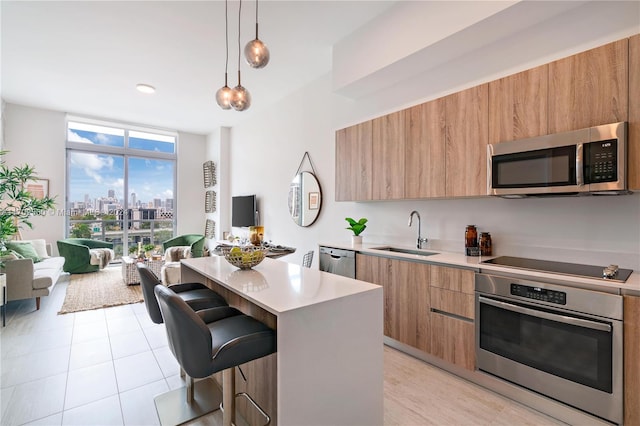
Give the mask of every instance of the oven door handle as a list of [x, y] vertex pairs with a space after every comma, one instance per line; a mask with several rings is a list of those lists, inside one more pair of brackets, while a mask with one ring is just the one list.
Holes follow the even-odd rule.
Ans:
[[602, 323], [579, 318], [556, 314], [546, 312], [511, 304], [506, 302], [499, 301], [481, 296], [479, 296], [480, 303], [483, 303], [507, 310], [544, 319], [592, 329], [611, 333], [612, 328], [610, 324]]

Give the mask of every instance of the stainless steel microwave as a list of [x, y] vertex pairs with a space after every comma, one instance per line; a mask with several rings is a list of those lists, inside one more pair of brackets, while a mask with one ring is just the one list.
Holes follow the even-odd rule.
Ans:
[[627, 193], [627, 122], [621, 122], [589, 128], [514, 141], [488, 145], [487, 157], [488, 161], [488, 194], [510, 198], [529, 196], [556, 195], [621, 194]]

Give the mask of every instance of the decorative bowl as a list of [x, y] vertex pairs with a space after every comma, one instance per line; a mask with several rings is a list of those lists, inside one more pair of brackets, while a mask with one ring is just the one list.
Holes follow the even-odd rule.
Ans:
[[221, 249], [224, 257], [229, 263], [241, 269], [250, 269], [262, 262], [268, 250], [268, 249], [258, 246], [223, 246]]

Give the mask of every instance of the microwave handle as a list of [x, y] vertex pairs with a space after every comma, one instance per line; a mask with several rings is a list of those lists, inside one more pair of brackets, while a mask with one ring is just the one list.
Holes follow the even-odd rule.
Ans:
[[584, 169], [583, 164], [584, 164], [583, 159], [583, 143], [577, 144], [576, 161], [576, 183], [578, 187], [584, 186], [584, 177], [583, 173]]
[[596, 330], [608, 332], [610, 333], [612, 330], [611, 324], [597, 322], [584, 319], [537, 310], [516, 305], [479, 296], [479, 302], [499, 308], [514, 312], [539, 318], [548, 320]]

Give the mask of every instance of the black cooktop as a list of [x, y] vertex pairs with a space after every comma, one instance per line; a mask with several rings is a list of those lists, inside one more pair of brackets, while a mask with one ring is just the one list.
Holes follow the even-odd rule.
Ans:
[[505, 256], [501, 256], [496, 258], [481, 262], [492, 264], [534, 271], [548, 272], [581, 277], [594, 278], [610, 281], [614, 281], [625, 282], [634, 271], [627, 269], [619, 269], [616, 275], [608, 279], [603, 277], [603, 269], [610, 265], [597, 266], [533, 259]]

